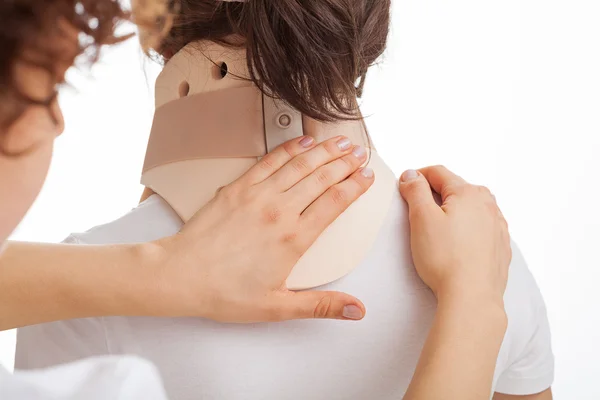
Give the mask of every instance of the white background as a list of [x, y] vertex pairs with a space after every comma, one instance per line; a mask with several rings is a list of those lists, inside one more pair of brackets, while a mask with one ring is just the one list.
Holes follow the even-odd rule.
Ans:
[[[600, 194], [600, 3], [596, 0], [507, 0], [500, 2], [473, 0], [395, 0], [389, 49], [381, 65], [370, 72], [363, 105], [375, 143], [386, 160], [399, 175], [404, 169], [443, 163], [470, 180], [492, 188], [510, 224], [513, 237], [520, 245], [546, 299], [551, 323], [556, 364], [555, 398], [560, 399], [600, 399], [597, 378], [600, 374], [600, 313], [596, 310], [600, 302], [600, 255], [600, 212], [597, 204]], [[141, 192], [138, 180], [152, 114], [152, 83], [158, 68], [142, 56], [134, 40], [108, 52], [101, 65], [95, 66], [92, 79], [82, 79], [79, 73], [70, 76], [77, 91], [66, 90], [61, 99], [67, 122], [66, 133], [59, 139], [47, 184], [34, 207], [13, 238], [40, 241], [59, 241], [67, 235], [116, 218], [134, 206]], [[0, 333], [0, 362], [10, 368], [14, 351], [14, 332]]]

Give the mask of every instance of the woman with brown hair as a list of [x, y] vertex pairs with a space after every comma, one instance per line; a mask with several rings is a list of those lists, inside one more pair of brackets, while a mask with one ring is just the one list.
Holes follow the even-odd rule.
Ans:
[[[489, 193], [474, 188], [440, 167], [405, 174], [401, 188], [411, 207], [412, 252], [417, 270], [440, 302], [435, 313], [434, 300], [411, 272], [407, 240], [395, 233], [407, 214], [396, 197], [392, 208], [398, 212], [381, 231], [387, 237], [356, 272], [330, 286], [360, 292], [368, 299], [372, 317], [350, 328], [340, 325], [318, 326], [292, 323], [240, 326], [185, 319], [174, 320], [123, 318], [89, 319], [33, 327], [19, 340], [21, 362], [25, 368], [49, 362], [54, 356], [76, 359], [93, 354], [137, 353], [155, 360], [172, 398], [396, 398], [406, 391], [423, 344], [425, 348], [407, 398], [486, 398], [492, 385], [524, 394], [549, 384], [546, 341], [531, 329], [545, 333], [543, 309], [535, 309], [531, 315], [516, 311], [516, 301], [539, 304], [533, 283], [521, 259], [513, 267], [522, 286], [509, 285], [508, 319], [535, 317], [536, 322], [508, 331], [496, 377], [493, 370], [506, 326], [503, 298], [510, 252], [506, 227]], [[168, 59], [190, 41], [203, 40], [240, 46], [246, 51], [251, 82], [259, 88], [281, 98], [298, 111], [321, 122], [356, 118], [356, 94], [360, 94], [367, 68], [384, 49], [390, 2], [335, 1], [313, 2], [255, 0], [247, 4], [222, 5], [212, 1], [181, 2], [172, 32], [154, 47]], [[53, 122], [61, 122], [54, 96], [21, 96], [21, 83], [30, 90], [44, 87], [25, 72], [32, 63], [59, 77], [70, 64], [73, 54], [59, 62], [41, 56], [49, 48], [66, 55], [70, 47], [52, 49], [60, 40], [43, 46], [31, 40], [33, 52], [15, 51], [41, 31], [95, 34], [105, 32], [104, 42], [112, 42], [112, 27], [121, 15], [117, 2], [48, 2], [14, 1], [3, 4], [2, 17], [13, 22], [11, 31], [1, 32], [10, 61], [3, 87], [13, 111], [7, 118], [9, 154], [20, 154], [32, 146], [26, 135], [36, 121], [47, 125], [48, 108]], [[18, 320], [10, 305], [53, 299], [52, 289], [37, 298], [8, 290], [7, 319], [21, 324], [100, 315], [199, 316], [235, 322], [235, 305], [264, 310], [260, 292], [252, 288], [253, 297], [227, 303], [227, 295], [203, 314], [191, 307], [190, 298], [178, 290], [193, 270], [159, 269], [161, 278], [176, 285], [161, 287], [165, 295], [143, 306], [119, 293], [121, 280], [137, 285], [148, 272], [138, 268], [122, 272], [127, 263], [114, 248], [66, 248], [60, 256], [71, 257], [77, 252], [81, 264], [98, 265], [91, 252], [104, 262], [116, 261], [108, 286], [100, 279], [98, 287], [75, 286], [98, 304], [113, 303], [100, 309], [81, 308], [65, 313], [61, 304], [43, 305], [48, 316]], [[301, 153], [302, 164], [331, 169], [336, 159], [345, 158], [347, 167], [336, 174], [342, 181], [330, 195], [337, 199], [352, 199], [369, 186], [372, 173], [360, 172], [343, 181], [359, 164], [356, 149], [345, 145], [329, 158], [317, 160], [301, 149], [303, 143], [316, 150], [328, 146], [298, 139], [282, 151], [273, 151], [237, 183], [236, 193], [247, 189], [265, 167], [290, 165], [288, 153]], [[253, 321], [325, 316], [360, 319], [365, 312], [361, 303], [345, 295], [318, 291], [293, 294], [285, 289], [285, 276], [279, 273], [265, 285], [270, 300], [305, 299], [306, 305], [318, 299], [317, 307], [292, 307], [294, 314], [273, 313], [273, 306], [249, 319]], [[241, 227], [259, 222], [239, 217], [266, 205], [234, 206], [218, 196], [182, 231], [185, 238], [203, 238], [208, 246], [217, 226]], [[41, 254], [56, 254], [56, 250], [10, 246], [1, 263], [8, 279], [20, 278], [29, 291], [31, 277], [10, 275], [17, 263], [31, 267]], [[164, 241], [167, 250], [182, 256], [199, 251], [186, 239]], [[436, 207], [424, 177], [442, 194], [445, 208]], [[151, 210], [168, 211], [159, 218], [177, 219], [156, 196]], [[101, 397], [108, 394], [108, 381], [97, 382], [96, 392], [80, 392]], [[216, 215], [228, 223], [211, 225], [210, 232], [202, 232], [202, 225]], [[103, 238], [81, 236], [80, 242], [106, 241], [111, 234], [110, 223]], [[208, 276], [224, 277], [221, 261], [210, 267]], [[70, 271], [77, 282], [87, 280], [88, 268]], [[223, 234], [238, 243], [247, 236], [225, 230]], [[366, 269], [383, 254], [381, 269], [366, 273]], [[152, 21], [160, 31], [169, 27], [164, 16]], [[41, 352], [36, 353], [27, 335], [40, 339]], [[534, 381], [520, 373], [533, 374], [546, 367], [546, 373]], [[211, 286], [222, 287], [223, 281], [211, 280], [203, 285], [212, 295]], [[479, 344], [478, 352], [456, 344], [466, 341]], [[33, 143], [43, 142], [46, 155], [51, 138], [36, 137]], [[70, 24], [50, 26], [47, 21], [60, 21], [65, 15]], [[130, 239], [135, 240], [135, 224], [129, 224]], [[522, 295], [524, 287], [534, 289], [529, 298]], [[95, 348], [96, 339], [104, 339], [103, 348]], [[340, 197], [342, 187], [355, 193]], [[256, 249], [262, 257], [274, 250]], [[318, 209], [322, 202], [317, 201], [306, 210]], [[63, 369], [62, 379], [76, 375]], [[31, 249], [31, 258], [25, 259], [23, 249]], [[154, 216], [143, 211], [141, 221]], [[359, 309], [345, 314], [348, 305]], [[31, 383], [24, 374], [21, 385]], [[476, 288], [469, 284], [475, 278], [479, 284]], [[232, 34], [242, 42], [230, 42]], [[21, 202], [28, 194], [18, 193]], [[432, 326], [428, 341], [424, 336]]]
[[[219, 195], [176, 235], [150, 243], [113, 246], [73, 246], [6, 242], [7, 238], [30, 206], [40, 189], [48, 168], [54, 139], [63, 131], [63, 121], [56, 97], [65, 72], [73, 63], [77, 54], [84, 53], [82, 62], [93, 62], [100, 46], [121, 41], [113, 35], [116, 24], [128, 17], [117, 1], [37, 1], [19, 0], [0, 3], [0, 330], [56, 320], [107, 315], [189, 315], [240, 322], [249, 318], [258, 321], [271, 320], [275, 314], [281, 319], [306, 318], [344, 318], [345, 307], [362, 308], [360, 301], [346, 294], [315, 292], [298, 295], [282, 290], [282, 284], [299, 257], [325, 228], [351, 203], [370, 186], [372, 179], [366, 178], [348, 166], [339, 170], [350, 178], [325, 187], [319, 195], [305, 194], [313, 206], [305, 210], [287, 206], [289, 201], [281, 196], [245, 198], [233, 204]], [[0, 399], [71, 398], [161, 398], [163, 390], [152, 366], [133, 358], [113, 357], [88, 361], [52, 370], [10, 375], [0, 368]], [[324, 154], [314, 142], [302, 143], [296, 138], [277, 149], [243, 177], [227, 187], [242, 193], [272, 193], [275, 186], [270, 175], [276, 173], [302, 181], [288, 163], [299, 156], [310, 158], [315, 171], [346, 154]], [[282, 220], [275, 224], [262, 221], [255, 212], [266, 207], [285, 208]], [[258, 275], [258, 264], [267, 278], [251, 292], [242, 289], [249, 270]], [[244, 254], [234, 253], [214, 239], [222, 233], [248, 249]], [[325, 313], [315, 313], [323, 299], [334, 306]], [[299, 240], [292, 243], [280, 240], [294, 231]], [[234, 304], [241, 299], [248, 305], [242, 315]], [[347, 202], [332, 202], [342, 192]], [[266, 261], [263, 254], [272, 254]]]

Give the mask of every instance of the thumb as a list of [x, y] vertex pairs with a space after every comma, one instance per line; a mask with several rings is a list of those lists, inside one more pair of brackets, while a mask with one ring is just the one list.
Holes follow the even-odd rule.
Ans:
[[[426, 178], [419, 172], [414, 170], [407, 170], [402, 175], [400, 179], [400, 192], [405, 201], [408, 203], [411, 219], [417, 215], [423, 215], [423, 210], [425, 213], [434, 212], [439, 212], [440, 209], [434, 198], [430, 185]], [[416, 209], [420, 212], [415, 213]]]
[[289, 291], [285, 293], [285, 298], [278, 300], [279, 315], [281, 320], [300, 319], [310, 319], [314, 318], [325, 319], [355, 320], [359, 320], [363, 318], [366, 312], [365, 307], [358, 299], [345, 293], [332, 291], [315, 291], [295, 292]]

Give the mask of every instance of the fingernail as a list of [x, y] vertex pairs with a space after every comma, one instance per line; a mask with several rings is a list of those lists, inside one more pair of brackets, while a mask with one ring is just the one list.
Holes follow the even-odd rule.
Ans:
[[354, 150], [353, 151], [354, 156], [358, 158], [358, 159], [362, 159], [366, 157], [366, 152], [364, 148], [360, 146], [355, 146]]
[[373, 177], [374, 175], [374, 173], [372, 169], [370, 168], [365, 168], [361, 171], [361, 175], [364, 177], [369, 179]]
[[311, 136], [305, 136], [299, 143], [301, 146], [306, 148], [311, 146], [314, 142], [314, 138], [310, 137]]
[[414, 170], [407, 170], [402, 174], [401, 179], [404, 182], [406, 182], [414, 179], [418, 177], [418, 172]]
[[348, 305], [350, 306], [345, 306], [343, 310], [343, 317], [349, 319], [358, 320], [362, 318], [363, 316], [362, 310], [358, 307], [353, 305]]
[[343, 138], [339, 140], [338, 139], [337, 144], [338, 148], [342, 151], [345, 151], [349, 149], [351, 145], [351, 143], [350, 139], [346, 138]]

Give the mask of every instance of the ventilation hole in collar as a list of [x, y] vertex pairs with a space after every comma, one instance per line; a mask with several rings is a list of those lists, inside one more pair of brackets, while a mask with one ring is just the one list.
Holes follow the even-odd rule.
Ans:
[[213, 66], [211, 70], [211, 73], [214, 80], [221, 80], [225, 78], [227, 76], [228, 72], [228, 66], [226, 62], [213, 62]]
[[228, 67], [227, 63], [223, 62], [222, 62], [219, 67], [219, 75], [221, 79], [225, 78], [227, 76], [228, 72]]
[[190, 88], [189, 84], [187, 81], [183, 81], [179, 86], [179, 97], [181, 98], [185, 97], [189, 94]]

